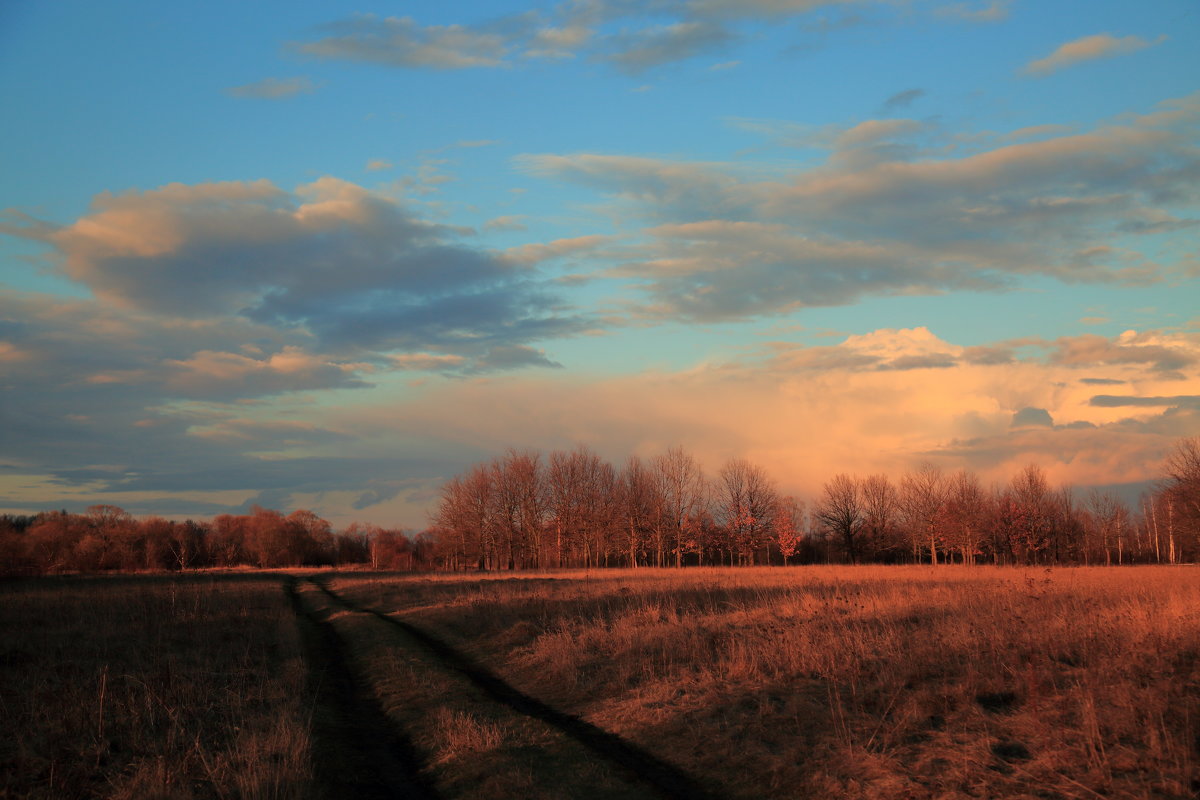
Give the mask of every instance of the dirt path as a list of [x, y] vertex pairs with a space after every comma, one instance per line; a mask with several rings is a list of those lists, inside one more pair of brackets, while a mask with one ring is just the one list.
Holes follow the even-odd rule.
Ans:
[[419, 774], [421, 765], [410, 743], [388, 720], [383, 710], [353, 675], [342, 639], [331, 625], [306, 606], [296, 589], [297, 579], [289, 576], [283, 586], [296, 614], [309, 671], [310, 688], [315, 697], [312, 725], [314, 739], [313, 758], [316, 783], [321, 795], [330, 798], [410, 798], [417, 800], [432, 800], [439, 796]]
[[520, 713], [549, 725], [615, 766], [629, 777], [651, 788], [662, 797], [674, 800], [715, 800], [718, 796], [678, 768], [617, 735], [570, 714], [565, 713], [522, 692], [464, 653], [419, 627], [376, 609], [358, 606], [335, 592], [319, 576], [308, 579], [318, 587], [336, 604], [350, 611], [372, 615], [398, 629], [425, 648], [445, 667], [462, 675], [496, 701]]

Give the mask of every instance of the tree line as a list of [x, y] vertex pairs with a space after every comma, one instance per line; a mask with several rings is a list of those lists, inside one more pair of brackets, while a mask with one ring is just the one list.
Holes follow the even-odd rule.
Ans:
[[899, 476], [836, 474], [811, 502], [783, 493], [761, 467], [739, 457], [726, 462], [714, 476], [705, 474], [695, 457], [679, 446], [646, 460], [633, 455], [618, 469], [585, 446], [549, 453], [512, 449], [488, 462], [476, 464], [444, 484], [429, 528], [419, 534], [357, 522], [338, 532], [314, 512], [301, 509], [288, 514], [255, 506], [248, 515], [219, 514], [210, 521], [137, 519], [116, 505], [96, 505], [79, 515], [62, 511], [0, 516], [0, 572], [10, 574], [188, 569], [210, 567], [366, 566], [377, 569], [511, 570], [561, 568], [824, 563], [1109, 564], [1194, 562], [1200, 558], [1200, 436], [1179, 441], [1165, 462], [1162, 479], [1132, 507], [1112, 491], [1052, 487], [1038, 465], [1028, 465], [1004, 484], [985, 486], [972, 471], [947, 472], [926, 463]]
[[885, 474], [832, 476], [811, 503], [783, 493], [761, 467], [741, 458], [730, 459], [712, 477], [705, 474], [694, 457], [678, 446], [647, 460], [633, 455], [618, 470], [587, 447], [549, 453], [512, 449], [489, 462], [477, 464], [444, 484], [428, 535], [436, 565], [448, 569], [537, 569], [566, 567], [790, 564], [820, 562], [1050, 564], [1180, 563], [1200, 558], [1200, 437], [1179, 441], [1166, 462], [1163, 479], [1132, 508], [1114, 492], [1096, 489], [1081, 493], [1068, 486], [1051, 486], [1040, 466], [1028, 465], [1004, 484], [987, 486], [969, 469], [949, 473], [927, 463], [894, 480]]
[[73, 572], [189, 570], [194, 568], [252, 566], [257, 567], [368, 565], [378, 569], [413, 569], [431, 563], [427, 536], [411, 537], [404, 532], [356, 522], [342, 531], [334, 532], [329, 522], [308, 510], [298, 510], [288, 515], [256, 506], [246, 515], [221, 514], [210, 521], [170, 521], [157, 516], [139, 520], [115, 505], [94, 505], [81, 515], [57, 511], [28, 516], [0, 515], [0, 572], [10, 574], [40, 574]]

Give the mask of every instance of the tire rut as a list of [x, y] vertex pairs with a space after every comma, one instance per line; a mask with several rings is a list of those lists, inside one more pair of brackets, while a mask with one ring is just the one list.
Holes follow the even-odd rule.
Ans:
[[496, 701], [524, 715], [539, 720], [578, 742], [634, 779], [648, 786], [661, 796], [673, 800], [717, 800], [721, 796], [702, 786], [687, 773], [619, 736], [571, 714], [566, 713], [522, 692], [461, 651], [419, 627], [377, 609], [359, 606], [338, 594], [319, 578], [307, 578], [336, 604], [347, 610], [371, 615], [399, 629], [421, 645], [446, 667], [462, 675]]
[[420, 774], [420, 760], [410, 742], [390, 722], [378, 703], [355, 677], [346, 654], [345, 644], [335, 629], [307, 606], [297, 591], [297, 579], [289, 576], [284, 582], [284, 588], [298, 621], [315, 705], [312, 718], [314, 779], [321, 795], [328, 798], [410, 798], [414, 800], [435, 800], [440, 796]]

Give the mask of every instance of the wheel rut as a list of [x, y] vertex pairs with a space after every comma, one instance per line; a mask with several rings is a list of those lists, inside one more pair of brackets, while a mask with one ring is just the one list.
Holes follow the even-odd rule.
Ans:
[[331, 601], [349, 611], [371, 615], [398, 629], [419, 644], [446, 668], [462, 675], [494, 700], [522, 714], [542, 722], [571, 738], [616, 767], [629, 777], [647, 786], [660, 796], [674, 800], [717, 800], [720, 796], [698, 782], [684, 771], [617, 735], [580, 718], [557, 709], [519, 690], [463, 652], [421, 628], [377, 609], [357, 605], [335, 592], [319, 576], [308, 579], [329, 597]]
[[436, 800], [439, 796], [420, 773], [422, 765], [410, 741], [389, 722], [384, 711], [354, 674], [342, 639], [332, 625], [311, 610], [299, 595], [296, 577], [287, 577], [283, 586], [297, 618], [309, 673], [310, 691], [315, 696], [312, 722], [314, 778], [320, 796], [331, 798], [411, 798], [415, 800]]

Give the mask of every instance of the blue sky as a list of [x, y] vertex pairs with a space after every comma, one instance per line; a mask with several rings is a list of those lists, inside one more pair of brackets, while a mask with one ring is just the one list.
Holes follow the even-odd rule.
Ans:
[[[1137, 484], [1153, 478], [1169, 443], [1200, 432], [1200, 248], [1197, 244], [1200, 9], [1191, 2], [1013, 2], [756, 0], [579, 0], [562, 3], [8, 3], [0, 13], [0, 92], [8, 110], [0, 134], [0, 373], [5, 433], [0, 441], [0, 507], [16, 512], [110, 501], [136, 512], [199, 517], [260, 503], [281, 508], [310, 507], [342, 524], [355, 518], [419, 528], [442, 480], [508, 446], [550, 448], [586, 442], [614, 460], [681, 442], [714, 471], [729, 456], [759, 460], [787, 490], [812, 495], [835, 470], [900, 472], [923, 458], [999, 481], [1030, 460], [1074, 485]], [[1017, 413], [1045, 408], [1053, 424], [1028, 427]]]

